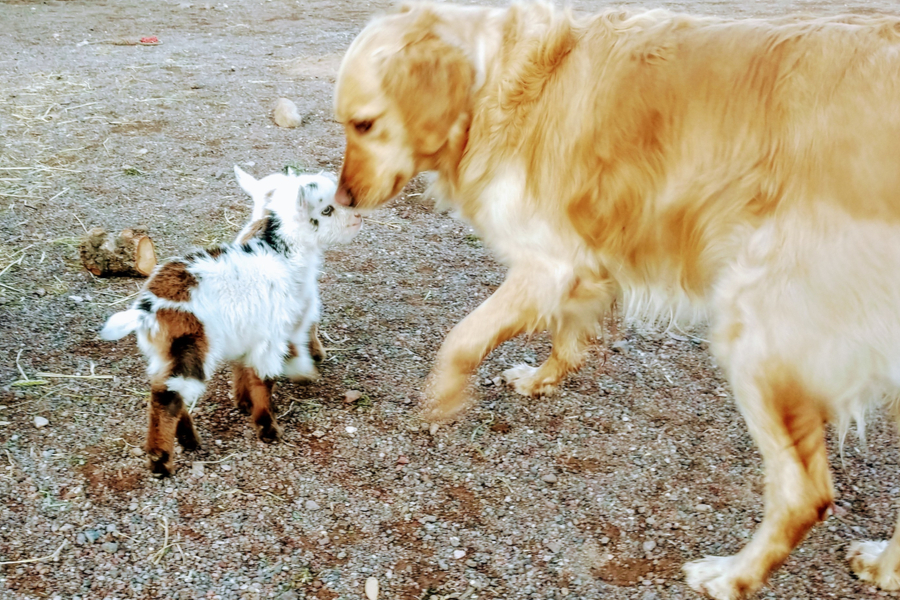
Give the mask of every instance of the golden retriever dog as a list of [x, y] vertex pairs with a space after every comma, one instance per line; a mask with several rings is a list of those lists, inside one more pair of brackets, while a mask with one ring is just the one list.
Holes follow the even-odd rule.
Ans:
[[[833, 490], [824, 440], [824, 423], [834, 420], [843, 433], [869, 409], [893, 401], [900, 386], [900, 19], [883, 17], [728, 21], [667, 13], [611, 11], [582, 18], [535, 1], [498, 9], [415, 3], [371, 22], [350, 46], [338, 75], [335, 109], [347, 142], [337, 201], [368, 209], [390, 200], [420, 171], [434, 171], [436, 188], [510, 268], [504, 284], [447, 335], [425, 388], [427, 419], [447, 420], [466, 407], [468, 377], [494, 347], [519, 333], [550, 330], [553, 353], [539, 368], [517, 367], [505, 374], [518, 393], [530, 396], [546, 394], [581, 363], [584, 345], [615, 300], [629, 317], [676, 319], [706, 315], [711, 321], [713, 349], [763, 457], [767, 476], [764, 523], [735, 557], [707, 557], [685, 565], [688, 584], [714, 598], [729, 600], [751, 596], [831, 507]], [[854, 542], [848, 556], [854, 573], [884, 589], [900, 589], [900, 535], [888, 541]]]

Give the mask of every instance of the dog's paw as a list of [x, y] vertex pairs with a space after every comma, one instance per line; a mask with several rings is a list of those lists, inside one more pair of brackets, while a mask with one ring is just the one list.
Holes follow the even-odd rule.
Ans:
[[889, 545], [889, 541], [859, 541], [851, 544], [848, 551], [847, 558], [854, 573], [862, 580], [872, 583], [881, 589], [891, 591], [900, 589], [900, 574], [894, 569], [895, 565], [882, 565], [879, 560]]
[[542, 369], [525, 364], [521, 364], [507, 370], [502, 373], [504, 380], [513, 387], [516, 393], [527, 397], [548, 396], [553, 394], [556, 390], [556, 381], [550, 381], [540, 373]]
[[762, 585], [762, 582], [750, 582], [746, 577], [741, 575], [735, 564], [735, 557], [718, 557], [708, 556], [703, 559], [686, 563], [683, 568], [687, 584], [694, 590], [717, 600], [738, 600], [746, 598]]

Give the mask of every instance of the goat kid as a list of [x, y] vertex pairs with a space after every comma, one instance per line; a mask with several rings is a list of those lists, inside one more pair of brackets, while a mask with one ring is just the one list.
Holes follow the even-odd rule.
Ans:
[[309, 381], [319, 377], [312, 358], [325, 358], [315, 327], [321, 313], [317, 279], [325, 246], [351, 241], [363, 224], [359, 214], [334, 204], [335, 180], [322, 174], [277, 173], [258, 180], [235, 166], [239, 186], [254, 199], [252, 217], [234, 242], [171, 259], [157, 267], [130, 309], [111, 315], [100, 334], [103, 339], [115, 340], [135, 331], [140, 349], [148, 361], [151, 392], [147, 438], [144, 446], [152, 473], [166, 477], [174, 472], [173, 450], [175, 437], [186, 451], [196, 449], [201, 443], [189, 413], [204, 392], [209, 378], [223, 361], [234, 362], [234, 400], [237, 407], [249, 414], [260, 441], [276, 442], [283, 432], [276, 420], [271, 397], [275, 378], [280, 375]]

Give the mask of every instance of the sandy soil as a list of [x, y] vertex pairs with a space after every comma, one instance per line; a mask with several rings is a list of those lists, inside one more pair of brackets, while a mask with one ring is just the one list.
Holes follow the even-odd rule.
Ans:
[[[236, 162], [260, 176], [289, 164], [336, 171], [344, 142], [331, 116], [332, 81], [343, 51], [371, 14], [388, 7], [386, 2], [222, 2], [52, 1], [0, 3], [0, 515], [0, 561], [54, 559], [0, 567], [1, 598], [362, 598], [365, 578], [378, 577], [384, 598], [627, 599], [695, 598], [678, 571], [685, 560], [738, 551], [760, 521], [761, 461], [699, 333], [692, 335], [624, 331], [615, 353], [595, 345], [588, 363], [554, 398], [528, 402], [490, 380], [521, 360], [538, 362], [549, 352], [546, 336], [506, 343], [479, 370], [478, 405], [458, 424], [431, 436], [414, 417], [420, 386], [444, 333], [499, 285], [505, 274], [466, 225], [436, 212], [417, 186], [375, 214], [355, 243], [329, 253], [321, 282], [331, 354], [316, 385], [281, 384], [276, 392], [287, 441], [263, 446], [228, 399], [228, 373], [218, 374], [195, 412], [204, 450], [179, 456], [177, 477], [162, 481], [150, 477], [140, 453], [148, 388], [134, 341], [99, 342], [96, 333], [108, 315], [124, 306], [140, 281], [95, 279], [80, 267], [75, 246], [85, 228], [149, 225], [161, 257], [231, 239], [250, 211], [230, 172]], [[870, 598], [887, 595], [855, 580], [842, 558], [850, 540], [890, 536], [898, 493], [896, 434], [883, 415], [875, 415], [868, 430], [869, 454], [848, 439], [843, 465], [830, 444], [841, 513], [819, 527], [773, 578], [761, 599]], [[741, 16], [897, 10], [893, 1], [712, 1], [644, 3], [711, 14]], [[295, 100], [305, 121], [297, 130], [278, 129], [269, 116], [278, 97]], [[160, 46], [133, 45], [142, 36], [159, 36]], [[344, 403], [346, 390], [361, 390], [361, 400]], [[600, 9], [600, 2], [576, 2], [579, 9]], [[27, 377], [45, 384], [12, 385]], [[83, 377], [53, 378], [40, 372]]]

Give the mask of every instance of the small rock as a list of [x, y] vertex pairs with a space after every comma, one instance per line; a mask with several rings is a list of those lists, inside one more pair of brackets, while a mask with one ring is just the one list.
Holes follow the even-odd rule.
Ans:
[[279, 596], [280, 600], [298, 600], [298, 595], [292, 590], [287, 590], [289, 591], [285, 592]]
[[205, 466], [203, 462], [196, 461], [192, 463], [191, 469], [191, 473], [193, 477], [203, 477], [205, 473]]
[[36, 416], [34, 419], [34, 423], [35, 427], [40, 428], [41, 428], [48, 425], [49, 423], [48, 419], [44, 417], [40, 416]]
[[108, 553], [113, 554], [118, 550], [118, 542], [107, 542], [102, 545], [102, 549]]
[[46, 289], [42, 287], [40, 287], [36, 289], [34, 293], [39, 297], [44, 297], [47, 293]]
[[433, 523], [437, 521], [437, 517], [432, 515], [427, 515], [421, 518], [422, 521], [425, 522]]
[[603, 545], [607, 545], [610, 541], [610, 539], [611, 538], [603, 536], [605, 537], [601, 538], [600, 543]]
[[87, 539], [90, 543], [94, 543], [98, 540], [100, 536], [100, 532], [95, 530], [88, 530], [84, 532]]
[[232, 466], [230, 465], [225, 464], [221, 466], [221, 467], [223, 471], [228, 471], [232, 470]]
[[358, 431], [357, 427], [353, 426], [347, 426], [345, 429], [347, 433], [352, 435], [353, 434]]
[[615, 342], [610, 346], [613, 351], [623, 354], [628, 354], [630, 350], [630, 344], [625, 340], [620, 340]]
[[436, 434], [439, 429], [440, 425], [437, 423], [431, 423], [429, 427], [429, 432], [432, 436]]
[[466, 556], [466, 552], [467, 551], [459, 549], [461, 550], [456, 550], [452, 553], [455, 559], [460, 559]]
[[562, 546], [561, 542], [557, 541], [551, 541], [544, 544], [548, 549], [555, 554], [561, 550]]
[[365, 588], [365, 593], [368, 600], [378, 600], [379, 592], [379, 585], [378, 580], [374, 577], [370, 577], [366, 579]]
[[499, 376], [497, 376], [491, 379], [491, 380], [494, 385], [498, 387], [503, 385], [503, 378]]
[[460, 546], [460, 539], [457, 537], [451, 537], [449, 540], [451, 546], [456, 547]]
[[569, 592], [569, 589], [564, 587], [560, 589], [560, 592], [563, 597], [568, 596]]
[[555, 474], [549, 473], [550, 474], [546, 474], [541, 478], [544, 482], [552, 484], [552, 483], [556, 483], [558, 480], [557, 476]]
[[705, 504], [698, 504], [695, 509], [699, 512], [707, 512], [712, 510], [712, 506]]
[[146, 148], [141, 148], [136, 151], [137, 156], [138, 155], [144, 155], [148, 153], [150, 151]]
[[317, 430], [312, 433], [312, 436], [319, 438], [323, 437], [325, 434], [325, 432], [320, 430]]
[[130, 454], [133, 456], [138, 457], [142, 456], [144, 454], [143, 450], [139, 447], [132, 447], [130, 450]]
[[319, 504], [313, 500], [307, 500], [305, 504], [306, 509], [311, 511], [315, 510], [319, 510], [320, 508]]
[[493, 381], [491, 379], [487, 378], [485, 380], [484, 378], [483, 385], [486, 387], [492, 386], [493, 385]]
[[399, 464], [407, 464], [409, 463], [409, 459], [405, 456], [401, 455], [397, 460], [398, 465]]
[[346, 403], [352, 403], [358, 401], [362, 396], [362, 392], [355, 390], [349, 390], [345, 392], [344, 401]]
[[648, 541], [643, 542], [642, 547], [644, 551], [648, 553], [653, 551], [656, 547], [656, 542], [652, 540], [648, 540]]
[[472, 568], [476, 568], [478, 565], [478, 563], [473, 560], [469, 559], [465, 561], [465, 563], [466, 565]]
[[87, 540], [85, 534], [81, 532], [79, 532], [76, 536], [76, 544], [79, 545], [83, 545], [85, 544]]
[[80, 303], [84, 302], [84, 298], [81, 296], [76, 295], [72, 295], [68, 298], [72, 301], [76, 303]]
[[290, 128], [299, 127], [302, 123], [302, 119], [298, 111], [296, 104], [285, 98], [280, 98], [276, 103], [274, 109], [274, 120], [277, 125], [281, 127]]
[[108, 524], [106, 527], [106, 531], [109, 533], [117, 531], [116, 530], [116, 525], [114, 524]]

